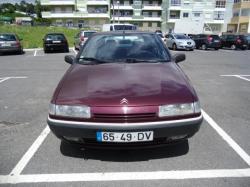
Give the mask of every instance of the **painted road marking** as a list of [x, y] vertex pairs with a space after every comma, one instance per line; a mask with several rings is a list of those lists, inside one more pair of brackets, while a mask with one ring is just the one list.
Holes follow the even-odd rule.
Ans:
[[71, 50], [76, 54], [79, 53], [74, 49]]
[[206, 113], [203, 109], [202, 112], [204, 118], [213, 129], [214, 127], [214, 129], [228, 144], [246, 163], [250, 166], [250, 156], [235, 142], [221, 127]]
[[219, 76], [226, 77], [235, 77], [243, 80], [248, 81], [250, 82], [250, 79], [245, 77], [249, 77], [250, 75], [221, 75]]
[[[41, 174], [21, 175], [21, 173], [30, 160], [39, 148], [47, 136], [50, 132], [48, 125], [46, 127], [34, 142], [15, 167], [9, 175], [0, 175], [0, 184], [11, 183], [15, 184], [18, 183], [30, 183], [53, 182], [74, 182], [99, 181], [103, 181], [140, 180], [149, 180], [184, 179], [202, 179], [213, 178], [250, 177], [250, 168], [242, 169], [226, 169], [204, 170], [194, 170], [172, 171], [164, 171], [142, 172], [124, 172], [90, 173], [78, 173], [56, 174]], [[203, 109], [202, 111], [204, 118], [208, 123], [229, 145], [250, 167], [250, 158], [248, 154], [215, 122]]]
[[23, 170], [33, 156], [45, 139], [50, 132], [50, 130], [48, 126], [46, 126], [46, 127], [34, 142], [30, 147], [26, 153], [25, 153], [21, 159], [14, 168], [11, 172], [10, 175], [12, 176], [19, 175]]
[[34, 56], [38, 55], [37, 54], [37, 50], [34, 51]]
[[111, 181], [124, 181], [147, 180], [175, 180], [180, 179], [178, 180], [189, 179], [197, 179], [220, 178], [229, 178], [233, 177], [235, 178], [250, 177], [250, 168], [246, 169], [235, 169], [201, 170], [195, 170], [173, 171], [164, 171], [142, 172], [119, 172], [97, 173], [82, 173], [60, 174], [38, 174], [30, 175], [8, 176], [0, 176], [0, 184], [13, 183], [11, 184], [26, 183], [63, 182], [78, 182]]
[[29, 78], [27, 77], [23, 77], [25, 76], [21, 77], [4, 77], [0, 78], [0, 83], [1, 83], [7, 80], [12, 79], [20, 79]]

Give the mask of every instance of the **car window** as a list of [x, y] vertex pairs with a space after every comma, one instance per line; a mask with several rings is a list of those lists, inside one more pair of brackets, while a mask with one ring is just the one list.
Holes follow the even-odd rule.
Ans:
[[170, 57], [160, 38], [153, 34], [122, 34], [122, 32], [120, 36], [119, 34], [113, 35], [98, 35], [94, 36], [87, 42], [82, 51], [80, 58], [91, 58], [100, 59], [108, 61], [124, 61], [127, 59], [151, 60], [158, 60], [169, 61]]
[[46, 40], [65, 40], [65, 39], [64, 35], [60, 34], [49, 34], [46, 36]]
[[220, 37], [217, 35], [210, 35], [210, 37], [211, 37], [215, 40], [220, 40]]
[[87, 38], [91, 36], [91, 35], [95, 33], [96, 32], [84, 32], [84, 37], [88, 37]]
[[175, 35], [175, 38], [178, 39], [190, 39], [185, 35]]
[[0, 41], [16, 41], [16, 39], [15, 35], [11, 34], [0, 34]]
[[114, 25], [114, 30], [117, 30], [115, 31], [120, 30], [136, 30], [135, 27], [136, 26], [130, 25]]

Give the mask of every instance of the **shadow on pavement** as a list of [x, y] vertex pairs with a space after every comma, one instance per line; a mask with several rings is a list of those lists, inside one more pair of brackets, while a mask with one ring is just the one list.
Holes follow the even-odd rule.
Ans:
[[61, 144], [60, 148], [61, 152], [64, 156], [80, 158], [87, 160], [89, 159], [94, 160], [108, 161], [119, 162], [126, 162], [145, 161], [155, 159], [174, 157], [176, 157], [184, 155], [188, 153], [189, 149], [189, 147], [188, 140], [186, 140], [181, 142], [164, 146], [162, 147], [153, 148], [141, 149], [124, 149], [120, 150], [116, 149], [81, 149], [79, 146], [70, 144], [66, 142], [62, 141]]

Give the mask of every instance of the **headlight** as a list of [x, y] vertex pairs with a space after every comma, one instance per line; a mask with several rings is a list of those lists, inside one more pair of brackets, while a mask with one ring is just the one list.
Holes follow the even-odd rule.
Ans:
[[61, 116], [72, 117], [86, 118], [90, 118], [90, 107], [86, 106], [76, 106], [60, 105], [50, 104], [49, 109], [49, 114]]
[[199, 102], [195, 102], [193, 103], [179, 104], [167, 105], [159, 106], [159, 117], [177, 116], [182, 115], [192, 114], [201, 112], [200, 106]]

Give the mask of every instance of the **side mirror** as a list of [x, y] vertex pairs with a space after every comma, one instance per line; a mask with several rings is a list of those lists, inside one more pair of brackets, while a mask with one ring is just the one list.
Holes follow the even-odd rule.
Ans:
[[66, 62], [70, 64], [74, 64], [73, 63], [75, 59], [76, 58], [72, 55], [66, 55], [64, 59], [65, 61]]
[[186, 59], [186, 55], [182, 53], [178, 53], [180, 54], [176, 54], [173, 56], [175, 63], [178, 63], [185, 60]]

